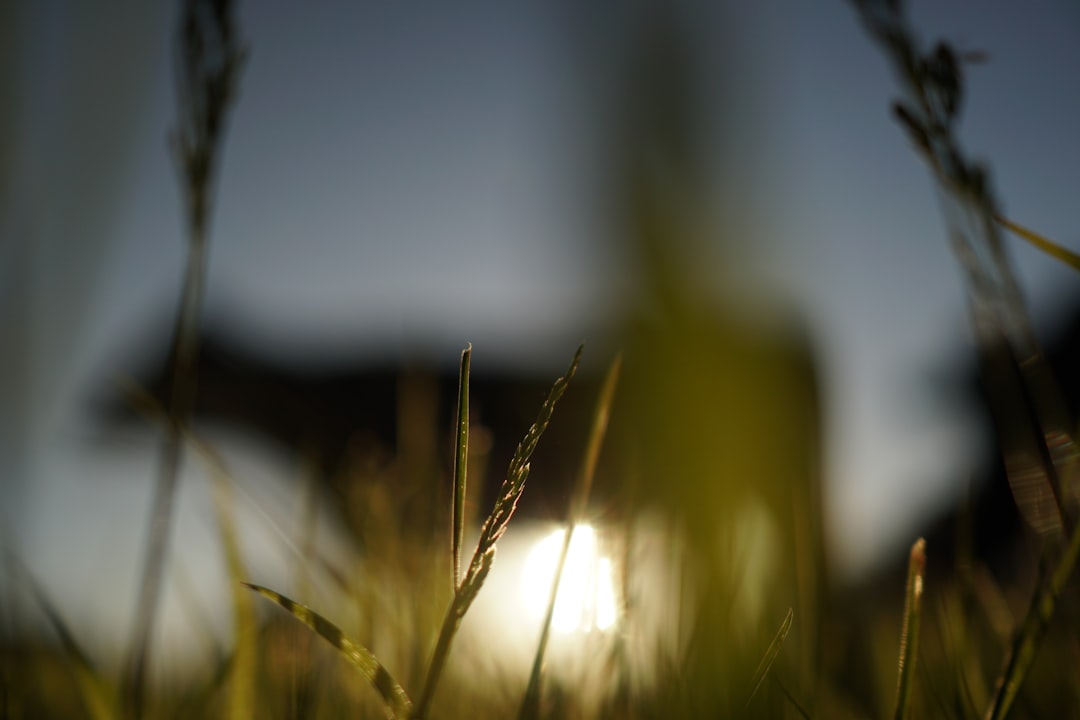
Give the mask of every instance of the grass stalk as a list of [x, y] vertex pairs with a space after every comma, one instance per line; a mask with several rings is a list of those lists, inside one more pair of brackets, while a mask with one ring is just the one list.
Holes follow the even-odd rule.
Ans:
[[1036, 248], [1080, 272], [1080, 255], [1054, 242], [1043, 236], [998, 214], [994, 216], [995, 221], [1003, 227], [1026, 241]]
[[128, 713], [135, 718], [143, 716], [146, 676], [166, 559], [182, 456], [181, 428], [190, 417], [194, 403], [198, 349], [198, 325], [203, 299], [207, 260], [212, 187], [219, 160], [225, 118], [234, 95], [236, 83], [245, 55], [237, 36], [230, 1], [188, 0], [183, 4], [177, 42], [177, 79], [180, 119], [173, 138], [184, 198], [188, 231], [188, 253], [182, 293], [174, 329], [170, 361], [169, 423], [159, 465], [135, 619], [125, 695]]
[[[178, 426], [179, 435], [203, 462], [211, 474], [214, 484], [214, 508], [224, 550], [227, 574], [232, 585], [232, 595], [235, 645], [228, 669], [230, 681], [226, 718], [246, 718], [254, 715], [257, 668], [257, 639], [258, 629], [250, 594], [243, 589], [243, 578], [247, 577], [235, 522], [232, 477], [221, 455], [207, 442], [198, 436], [187, 426]], [[167, 409], [144, 389], [130, 381], [120, 380], [117, 386], [133, 408], [149, 422], [169, 426], [170, 420]]]
[[481, 527], [478, 542], [464, 577], [458, 585], [445, 615], [419, 698], [414, 707], [412, 717], [416, 720], [426, 717], [443, 671], [454, 638], [465, 614], [475, 599], [493, 565], [497, 543], [506, 530], [523, 492], [530, 468], [529, 461], [549, 423], [555, 407], [577, 370], [584, 347], [579, 346], [566, 373], [555, 381], [534, 422], [518, 446], [509, 464], [508, 470], [493, 508]]
[[[905, 101], [894, 104], [894, 113], [933, 170], [943, 191], [954, 200], [951, 233], [956, 253], [967, 276], [971, 311], [978, 337], [991, 357], [1002, 343], [1010, 369], [1012, 393], [1031, 431], [1040, 439], [1035, 449], [1041, 468], [1024, 461], [1023, 453], [1005, 453], [1007, 473], [1021, 515], [1044, 539], [1065, 548], [1048, 581], [1041, 580], [1022, 625], [1007, 654], [986, 718], [1003, 718], [1011, 708], [1080, 554], [1080, 536], [1075, 519], [1075, 507], [1066, 493], [1073, 491], [1080, 458], [1063, 398], [1030, 327], [1020, 292], [1000, 236], [999, 225], [1073, 268], [1080, 269], [1080, 256], [1002, 217], [990, 189], [986, 168], [965, 158], [953, 133], [964, 88], [959, 56], [948, 43], [940, 42], [931, 54], [920, 52], [904, 19], [901, 4], [890, 0], [853, 0], [865, 24], [893, 60], [907, 91]], [[1018, 444], [1018, 436], [1026, 431], [1014, 417], [1014, 406], [1005, 418], [996, 417], [1006, 441]], [[1008, 469], [1020, 468], [1028, 481]]]
[[235, 521], [231, 478], [222, 458], [207, 445], [195, 439], [202, 454], [209, 460], [214, 480], [214, 506], [224, 551], [232, 598], [234, 648], [228, 672], [228, 689], [225, 718], [240, 720], [256, 716], [257, 650], [258, 629], [252, 596], [242, 586], [243, 578], [248, 576], [241, 552]]
[[994, 696], [985, 715], [986, 720], [1003, 720], [1011, 708], [1033, 662], [1039, 645], [1046, 633], [1064, 589], [1074, 570], [1080, 553], [1080, 524], [1073, 529], [1065, 551], [1047, 582], [1043, 583], [1033, 598], [1022, 625], [1011, 647], [1001, 674], [996, 681]]
[[[1020, 287], [998, 225], [1004, 223], [991, 187], [990, 173], [983, 164], [969, 159], [960, 146], [956, 129], [965, 94], [963, 55], [947, 42], [938, 42], [931, 51], [922, 50], [907, 22], [902, 4], [891, 0], [853, 0], [865, 26], [889, 57], [903, 86], [903, 97], [892, 105], [894, 116], [935, 175], [942, 198], [953, 250], [965, 276], [969, 307], [977, 337], [987, 355], [1006, 350], [1015, 371], [998, 381], [1029, 417], [1024, 424], [1015, 421], [1016, 412], [998, 413], [999, 431], [1015, 449], [1006, 453], [1009, 481], [1024, 518], [1040, 535], [1069, 535], [1074, 520], [1072, 510], [1065, 502], [1059, 477], [1080, 462], [1080, 452], [1072, 438], [1070, 417], [1031, 326]], [[1041, 475], [1040, 482], [1025, 482], [1021, 474]]]
[[519, 720], [533, 720], [539, 717], [542, 692], [542, 676], [548, 642], [560, 585], [575, 529], [583, 520], [595, 475], [595, 471], [606, 432], [620, 372], [622, 359], [620, 354], [614, 360], [607, 373], [599, 395], [580, 473], [570, 503], [564, 536], [541, 629], [541, 633], [530, 674], [528, 685], [519, 710]]
[[921, 620], [921, 609], [926, 559], [924, 538], [919, 538], [913, 545], [910, 552], [906, 588], [904, 614], [901, 633], [896, 703], [894, 716], [895, 720], [904, 720], [909, 716], [914, 678], [918, 655]]

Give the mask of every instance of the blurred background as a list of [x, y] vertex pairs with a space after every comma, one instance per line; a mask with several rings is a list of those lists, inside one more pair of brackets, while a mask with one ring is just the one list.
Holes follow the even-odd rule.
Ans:
[[[205, 393], [206, 432], [232, 463], [247, 546], [261, 583], [286, 583], [298, 540], [303, 481], [322, 453], [343, 453], [353, 426], [390, 427], [382, 441], [401, 444], [392, 424], [410, 372], [429, 378], [434, 428], [448, 428], [457, 354], [471, 341], [486, 430], [510, 449], [579, 341], [586, 341], [585, 377], [597, 377], [618, 349], [651, 336], [625, 332], [672, 292], [787, 348], [814, 389], [825, 555], [838, 582], [853, 582], [906, 547], [928, 522], [960, 499], [989, 445], [962, 391], [974, 363], [960, 279], [947, 245], [931, 178], [887, 113], [896, 83], [847, 4], [776, 1], [683, 6], [673, 35], [650, 3], [456, 3], [434, 7], [329, 1], [317, 3], [253, 2], [240, 6], [240, 29], [251, 51], [226, 137], [213, 222], [205, 313]], [[0, 11], [0, 87], [8, 101], [0, 119], [0, 517], [4, 543], [18, 553], [73, 623], [118, 655], [129, 630], [158, 443], [155, 427], [121, 418], [118, 379], [153, 387], [161, 379], [185, 261], [184, 219], [166, 135], [174, 124], [171, 3], [91, 4], [49, 1], [7, 3]], [[1065, 1], [910, 3], [917, 27], [988, 56], [970, 69], [963, 136], [974, 153], [988, 157], [1008, 216], [1072, 247], [1080, 240], [1073, 204], [1080, 102], [1061, 82], [1080, 61], [1080, 8]], [[186, 462], [169, 581], [207, 591], [220, 553], [202, 471]], [[1078, 295], [1068, 269], [1018, 244], [1015, 256], [1039, 332], [1051, 337], [1067, 323]], [[668, 43], [675, 65], [650, 81], [637, 63], [650, 36]], [[340, 514], [328, 507], [320, 544], [329, 558], [352, 553]], [[634, 149], [654, 141], [660, 149], [644, 186], [635, 180]], [[183, 634], [182, 593], [166, 593], [166, 632]], [[662, 220], [639, 215], [641, 186], [666, 197]], [[551, 475], [573, 473], [580, 444], [552, 464]], [[523, 387], [524, 414], [504, 411], [498, 400]], [[562, 511], [554, 500], [526, 512], [551, 521]], [[686, 225], [653, 232], [641, 228], [673, 218]], [[567, 421], [566, 438], [582, 438], [583, 422]], [[341, 435], [314, 451], [307, 441]]]

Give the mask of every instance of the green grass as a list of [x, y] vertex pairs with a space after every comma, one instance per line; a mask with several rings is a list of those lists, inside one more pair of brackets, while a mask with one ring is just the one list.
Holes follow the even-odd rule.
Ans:
[[197, 383], [199, 325], [206, 281], [215, 179], [221, 160], [225, 126], [245, 56], [231, 4], [186, 0], [182, 5], [176, 45], [178, 76], [177, 90], [179, 117], [172, 139], [177, 165], [182, 179], [181, 188], [188, 234], [187, 266], [173, 334], [169, 366], [170, 388], [167, 409], [168, 420], [149, 522], [147, 543], [124, 694], [129, 715], [137, 717], [144, 715], [145, 689], [162, 583], [172, 528], [172, 517], [183, 451], [181, 433], [192, 417]]
[[904, 720], [909, 717], [912, 691], [918, 659], [918, 655], [922, 610], [922, 600], [926, 561], [925, 541], [921, 537], [911, 548], [907, 580], [903, 623], [901, 633], [896, 709], [894, 717], [898, 720]]
[[[563, 718], [773, 717], [778, 718], [1035, 718], [1080, 714], [1077, 591], [1072, 579], [1080, 550], [1080, 527], [1071, 498], [1079, 465], [1069, 417], [1029, 323], [1000, 227], [1008, 230], [1060, 261], [1080, 270], [1077, 254], [1001, 216], [987, 167], [968, 158], [960, 142], [957, 119], [966, 91], [962, 55], [944, 41], [926, 50], [916, 39], [899, 2], [855, 0], [854, 8], [895, 69], [901, 90], [892, 112], [937, 185], [980, 343], [1008, 346], [1016, 385], [1006, 389], [1027, 418], [1001, 424], [1006, 446], [1037, 460], [1020, 469], [1040, 477], [1038, 502], [1027, 485], [1014, 484], [1021, 511], [1041, 544], [1037, 577], [996, 578], [974, 557], [935, 577], [925, 570], [935, 550], [920, 540], [911, 547], [905, 591], [857, 593], [836, 586], [825, 561], [814, 388], [791, 355], [716, 324], [702, 298], [682, 289], [677, 277], [657, 277], [655, 304], [668, 313], [668, 324], [637, 318], [622, 334], [626, 346], [599, 386], [589, 432], [578, 446], [557, 450], [583, 459], [565, 514], [560, 569], [565, 564], [574, 526], [601, 522], [616, 551], [621, 598], [618, 630], [582, 637], [584, 658], [573, 659], [550, 632], [561, 571], [556, 576], [537, 637], [528, 639], [529, 670], [500, 669], [498, 653], [466, 638], [466, 624], [498, 634], [494, 620], [474, 610], [479, 594], [496, 592], [489, 580], [497, 552], [526, 493], [532, 458], [581, 362], [581, 347], [548, 395], [509, 463], [493, 507], [473, 522], [484, 475], [469, 404], [472, 345], [463, 350], [447, 468], [422, 469], [416, 458], [399, 457], [384, 466], [349, 468], [352, 495], [345, 500], [360, 535], [361, 558], [355, 567], [329, 569], [313, 544], [315, 515], [306, 508], [308, 541], [301, 544], [302, 577], [331, 577], [334, 590], [315, 593], [306, 580], [294, 597], [252, 582], [234, 515], [233, 477], [218, 453], [190, 428], [198, 327], [216, 175], [219, 169], [226, 121], [245, 56], [229, 3], [184, 2], [178, 41], [180, 121], [175, 140], [191, 250], [173, 345], [171, 396], [163, 406], [133, 388], [130, 398], [166, 436], [128, 666], [121, 674], [102, 670], [28, 570], [11, 558], [6, 579], [27, 591], [53, 635], [25, 640], [5, 625], [0, 672], [0, 717], [222, 717]], [[231, 584], [231, 605], [212, 609], [232, 619], [233, 634], [220, 652], [209, 652], [203, 672], [151, 684], [148, 675], [154, 632], [179, 464], [183, 454], [206, 466], [213, 479], [221, 558]], [[678, 209], [644, 192], [633, 219], [646, 244], [680, 231]], [[417, 473], [429, 508], [450, 537], [419, 528], [399, 488]], [[653, 578], [641, 548], [650, 544], [664, 571]], [[498, 596], [494, 603], [515, 614], [515, 599]], [[466, 537], [478, 536], [472, 556], [464, 556]], [[645, 537], [647, 521], [665, 530]], [[662, 608], [646, 606], [647, 597], [661, 597]], [[210, 632], [192, 618], [192, 633]]]
[[[938, 42], [931, 51], [923, 51], [908, 24], [900, 3], [856, 0], [855, 4], [870, 34], [880, 43], [902, 84], [902, 95], [893, 106], [894, 114], [932, 171], [945, 201], [946, 215], [955, 254], [965, 274], [971, 312], [978, 340], [988, 355], [1005, 346], [1017, 372], [994, 379], [1015, 386], [995, 392], [1014, 393], [1029, 415], [1027, 422], [999, 416], [995, 418], [1006, 449], [1005, 463], [1020, 511], [1045, 544], [1044, 568], [1022, 623], [1009, 646], [985, 717], [990, 720], [1009, 716], [1075, 566], [1080, 536], [1075, 528], [1077, 508], [1070, 498], [1076, 495], [1078, 453], [1069, 414], [1030, 325], [1018, 281], [998, 228], [999, 223], [1051, 256], [1077, 269], [1077, 255], [1002, 217], [992, 188], [989, 168], [969, 158], [959, 142], [957, 121], [966, 91], [962, 55], [947, 42]], [[905, 684], [902, 659], [899, 708], [905, 708], [910, 690]]]

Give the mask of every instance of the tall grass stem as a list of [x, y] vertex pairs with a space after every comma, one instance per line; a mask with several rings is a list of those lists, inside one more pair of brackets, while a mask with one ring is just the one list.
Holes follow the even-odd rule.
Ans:
[[534, 720], [539, 717], [542, 692], [542, 676], [546, 652], [563, 572], [569, 555], [574, 530], [583, 520], [594, 479], [595, 472], [610, 416], [621, 368], [622, 358], [620, 353], [611, 364], [600, 391], [581, 469], [568, 509], [568, 514], [563, 541], [557, 563], [528, 684], [519, 712], [519, 720]]
[[1043, 583], [1033, 598], [1022, 625], [1011, 647], [1002, 672], [996, 682], [994, 696], [985, 716], [986, 720], [1003, 720], [1010, 710], [1035, 658], [1038, 647], [1047, 631], [1065, 587], [1073, 573], [1080, 553], [1080, 523], [1073, 530], [1068, 546], [1047, 582]]
[[530, 468], [529, 461], [551, 419], [555, 406], [575, 374], [580, 363], [583, 346], [579, 346], [566, 373], [555, 381], [534, 422], [520, 442], [511, 460], [497, 499], [490, 513], [481, 527], [478, 541], [465, 575], [458, 586], [445, 615], [425, 678], [424, 686], [414, 707], [412, 717], [416, 720], [426, 717], [447, 660], [455, 636], [462, 620], [484, 583], [493, 565], [497, 543], [506, 530], [523, 492]]
[[138, 718], [144, 714], [145, 683], [171, 529], [174, 502], [182, 458], [181, 427], [186, 424], [193, 410], [197, 378], [198, 333], [206, 271], [213, 182], [220, 160], [224, 123], [246, 53], [241, 47], [234, 22], [232, 4], [226, 0], [186, 0], [183, 5], [176, 46], [179, 125], [173, 137], [188, 226], [188, 253], [183, 288], [175, 324], [170, 361], [169, 423], [160, 459], [136, 610], [125, 696], [129, 715]]

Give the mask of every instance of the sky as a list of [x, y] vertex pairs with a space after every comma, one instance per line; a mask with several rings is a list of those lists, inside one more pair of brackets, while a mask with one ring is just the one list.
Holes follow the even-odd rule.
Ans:
[[[287, 360], [332, 359], [352, 353], [453, 357], [471, 340], [478, 360], [557, 370], [578, 340], [616, 315], [620, 258], [601, 212], [614, 49], [642, 3], [596, 3], [585, 13], [573, 3], [457, 3], [433, 6], [327, 0], [317, 3], [243, 2], [238, 20], [251, 52], [227, 138], [211, 244], [206, 321], [229, 329], [242, 343]], [[832, 549], [846, 573], [865, 567], [885, 549], [908, 544], [914, 522], [961, 490], [979, 447], [965, 411], [936, 396], [934, 383], [964, 369], [971, 349], [959, 273], [948, 249], [933, 180], [887, 112], [897, 84], [848, 3], [767, 0], [694, 15], [719, 88], [706, 104], [717, 117], [716, 152], [739, 169], [737, 187], [713, 188], [736, 197], [741, 244], [701, 257], [702, 268], [722, 270], [751, 297], [804, 321], [820, 362], [826, 431], [825, 461]], [[150, 499], [119, 476], [150, 473], [154, 447], [106, 458], [85, 449], [80, 402], [118, 368], [134, 366], [149, 337], [162, 337], [179, 293], [184, 248], [176, 178], [165, 139], [174, 117], [170, 62], [171, 5], [130, 1], [102, 7], [50, 0], [9, 4], [0, 12], [3, 94], [17, 99], [0, 123], [0, 307], [8, 345], [0, 362], [5, 407], [0, 413], [0, 450], [5, 462], [0, 517], [7, 532], [54, 589], [90, 583], [87, 559], [140, 533]], [[1080, 246], [1074, 199], [1080, 158], [1080, 95], [1070, 82], [1080, 62], [1080, 6], [1066, 0], [910, 2], [913, 23], [926, 42], [941, 37], [988, 55], [988, 62], [968, 68], [969, 91], [961, 131], [965, 146], [988, 160], [1007, 215], [1073, 248]], [[1050, 332], [1075, 293], [1077, 278], [1028, 247], [1012, 246], [1040, 330]], [[131, 529], [100, 528], [104, 508], [130, 520]], [[131, 547], [107, 550], [118, 564], [137, 561]]]

